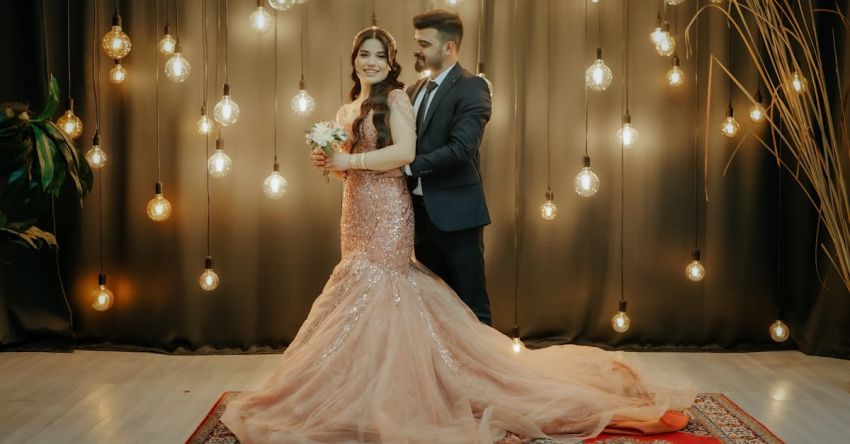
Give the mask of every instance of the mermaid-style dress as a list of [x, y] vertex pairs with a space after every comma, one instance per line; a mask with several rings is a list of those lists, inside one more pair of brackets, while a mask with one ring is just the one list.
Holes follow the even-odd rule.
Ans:
[[[605, 429], [663, 432], [684, 428], [688, 417], [671, 411], [689, 407], [695, 392], [652, 388], [626, 362], [599, 348], [569, 345], [513, 352], [511, 339], [479, 321], [450, 287], [413, 258], [414, 217], [405, 178], [380, 178], [370, 171], [352, 170], [345, 179], [341, 225], [342, 257], [297, 335], [261, 391], [243, 393], [231, 402], [221, 420], [244, 444], [261, 443], [327, 444], [331, 443], [448, 444], [518, 442], [547, 436], [565, 444], [596, 436]], [[389, 94], [391, 112], [401, 112], [413, 126], [413, 110], [406, 93], [396, 90]], [[359, 152], [375, 150], [376, 133], [370, 114], [363, 123], [365, 140], [356, 147], [345, 146], [346, 151]], [[337, 121], [349, 128], [359, 110], [341, 107]]]

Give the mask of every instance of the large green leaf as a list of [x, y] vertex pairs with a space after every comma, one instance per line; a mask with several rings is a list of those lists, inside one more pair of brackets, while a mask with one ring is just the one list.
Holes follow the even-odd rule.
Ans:
[[8, 179], [8, 183], [13, 183], [25, 177], [27, 171], [28, 165], [23, 163], [18, 169], [14, 171], [10, 174]]
[[91, 189], [93, 182], [93, 175], [90, 167], [88, 163], [76, 147], [72, 139], [57, 126], [52, 122], [48, 121], [43, 124], [45, 129], [53, 138], [56, 142], [56, 148], [64, 157], [67, 168], [67, 172], [74, 182], [82, 204], [82, 200], [88, 193]]
[[31, 125], [32, 132], [36, 142], [36, 150], [38, 155], [39, 167], [42, 189], [47, 191], [53, 179], [55, 167], [51, 139], [36, 125]]
[[47, 103], [43, 111], [33, 120], [39, 122], [47, 121], [51, 119], [58, 107], [60, 94], [59, 83], [51, 73], [50, 77], [49, 88]]
[[66, 172], [69, 168], [64, 163], [61, 152], [54, 151], [54, 167], [55, 167], [53, 180], [49, 188], [45, 191], [53, 196], [58, 197], [66, 177]]
[[81, 183], [81, 189], [79, 189], [81, 207], [83, 204], [83, 199], [92, 189], [94, 178], [93, 172], [88, 162], [83, 156], [79, 156], [79, 153], [77, 152], [78, 161], [77, 168], [72, 172], [79, 177], [74, 179], [77, 182]]

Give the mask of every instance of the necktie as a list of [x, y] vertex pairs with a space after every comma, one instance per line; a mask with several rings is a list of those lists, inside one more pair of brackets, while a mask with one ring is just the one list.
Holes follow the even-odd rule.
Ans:
[[432, 80], [429, 80], [427, 85], [426, 90], [417, 112], [416, 123], [416, 128], [418, 132], [422, 124], [423, 124], [429, 99], [434, 90], [437, 88], [438, 84]]

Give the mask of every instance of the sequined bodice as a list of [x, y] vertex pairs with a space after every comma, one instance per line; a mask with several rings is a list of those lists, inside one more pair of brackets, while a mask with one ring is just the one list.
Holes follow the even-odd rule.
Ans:
[[[344, 184], [341, 225], [341, 245], [343, 258], [355, 254], [364, 254], [372, 262], [388, 269], [402, 271], [408, 268], [413, 249], [413, 213], [410, 196], [404, 178], [378, 178], [379, 173], [366, 170], [350, 170]], [[376, 149], [377, 131], [374, 126], [371, 111], [362, 124], [364, 137], [357, 147], [352, 147], [350, 142], [343, 146], [343, 150], [351, 153], [368, 152]], [[337, 118], [339, 122], [345, 126], [349, 134], [349, 140], [353, 140], [352, 125], [359, 111], [349, 106], [341, 108]]]

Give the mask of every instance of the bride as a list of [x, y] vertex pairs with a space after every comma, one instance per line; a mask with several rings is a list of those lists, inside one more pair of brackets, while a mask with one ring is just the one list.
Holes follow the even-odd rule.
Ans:
[[414, 110], [398, 79], [401, 69], [396, 60], [397, 45], [388, 31], [372, 26], [356, 35], [351, 56], [353, 87], [350, 95], [352, 102], [340, 108], [335, 119], [350, 132], [342, 152], [324, 159], [323, 166], [344, 178], [341, 229], [342, 257], [280, 363], [260, 391], [243, 393], [230, 403], [221, 419], [242, 443], [406, 443], [481, 444], [523, 442], [547, 436], [565, 444], [593, 437], [605, 430], [624, 433], [657, 433], [679, 430], [688, 423], [687, 415], [675, 411], [689, 407], [695, 393], [654, 387], [614, 353], [591, 347], [568, 345], [512, 353], [512, 340], [479, 321], [449, 286], [413, 258], [413, 211], [407, 184], [398, 169], [415, 158]]

